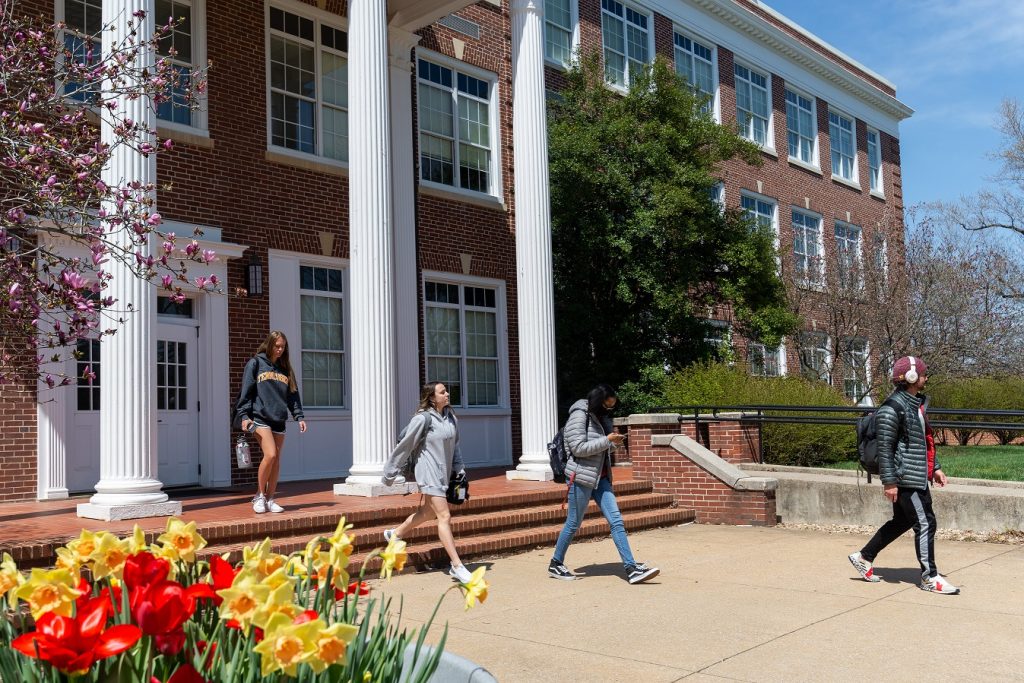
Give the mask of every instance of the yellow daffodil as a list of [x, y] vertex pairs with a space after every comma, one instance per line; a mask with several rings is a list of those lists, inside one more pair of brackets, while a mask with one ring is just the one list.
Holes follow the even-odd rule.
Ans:
[[13, 559], [10, 554], [4, 552], [0, 568], [0, 594], [6, 595], [9, 606], [13, 606], [17, 599], [15, 595], [16, 591], [25, 581], [24, 577], [18, 569]]
[[66, 547], [58, 547], [56, 551], [57, 558], [55, 562], [55, 569], [62, 569], [68, 571], [72, 576], [77, 584], [80, 573], [80, 569], [82, 564], [79, 560], [78, 555], [73, 551]]
[[174, 556], [174, 558], [189, 562], [195, 562], [195, 553], [205, 547], [207, 543], [196, 530], [196, 522], [185, 523], [181, 520], [173, 517], [168, 520], [165, 533], [157, 538], [157, 542], [161, 544], [165, 551], [165, 556]]
[[346, 533], [354, 525], [346, 524], [346, 517], [341, 517], [334, 533], [327, 540], [332, 547], [337, 547], [343, 551], [346, 555], [351, 555], [353, 537]]
[[64, 546], [70, 551], [73, 560], [77, 563], [76, 568], [84, 566], [88, 564], [91, 556], [95, 549], [98, 540], [96, 534], [83, 529], [80, 534], [79, 538], [71, 541]]
[[306, 560], [303, 553], [290, 556], [287, 560], [285, 570], [289, 575], [300, 577], [304, 577], [308, 574]]
[[[339, 546], [331, 546], [328, 556], [328, 564], [331, 570], [332, 580], [334, 586], [345, 591], [349, 583], [349, 576], [347, 569], [349, 562], [349, 554], [352, 550]], [[323, 579], [326, 579], [326, 573]]]
[[82, 592], [75, 588], [75, 579], [69, 571], [65, 569], [46, 570], [36, 568], [31, 570], [31, 574], [28, 580], [16, 589], [15, 593], [16, 597], [28, 602], [33, 618], [38, 620], [45, 613], [52, 612], [59, 616], [71, 616], [73, 603]]
[[132, 555], [145, 551], [148, 547], [145, 540], [145, 534], [139, 525], [135, 524], [131, 536], [125, 539], [128, 543], [129, 554]]
[[370, 671], [365, 671], [363, 677], [363, 683], [371, 683], [372, 679], [372, 675]]
[[293, 582], [285, 581], [275, 588], [271, 588], [268, 597], [257, 609], [252, 618], [253, 624], [265, 630], [267, 629], [270, 621], [275, 614], [283, 614], [292, 619], [302, 612], [302, 608], [293, 603], [295, 595]]
[[[271, 590], [277, 590], [281, 585], [286, 584], [293, 589], [297, 579], [289, 575], [284, 567], [277, 569], [277, 570], [268, 576], [262, 578], [261, 583], [271, 588]], [[254, 572], [253, 575], [259, 577], [258, 572]]]
[[253, 547], [247, 547], [243, 549], [243, 565], [246, 569], [254, 571], [263, 578], [270, 576], [287, 564], [287, 558], [282, 555], [271, 552], [271, 540], [269, 537]]
[[487, 598], [489, 584], [483, 579], [486, 568], [482, 566], [473, 572], [469, 581], [462, 586], [465, 593], [466, 601], [466, 610], [472, 608], [478, 600], [482, 604]]
[[271, 588], [260, 583], [252, 573], [242, 572], [235, 579], [230, 588], [217, 591], [217, 595], [223, 598], [219, 613], [221, 618], [226, 620], [235, 619], [244, 633], [248, 633], [250, 625], [257, 611], [267, 600], [271, 592]]
[[390, 580], [392, 571], [401, 571], [407, 558], [406, 549], [406, 542], [398, 539], [393, 535], [387, 546], [380, 556], [382, 560], [381, 573], [381, 577]]
[[261, 674], [266, 676], [275, 671], [281, 671], [290, 676], [296, 676], [298, 665], [313, 658], [317, 651], [317, 637], [323, 627], [323, 622], [319, 619], [295, 625], [285, 614], [276, 614], [270, 619], [264, 632], [264, 639], [252, 649], [261, 655]]
[[333, 664], [340, 664], [344, 662], [347, 646], [355, 637], [358, 632], [358, 628], [350, 624], [336, 623], [331, 626], [323, 629], [317, 636], [316, 643], [317, 648], [315, 657], [309, 660], [309, 666], [318, 674]]
[[128, 540], [122, 540], [111, 534], [104, 534], [99, 540], [94, 551], [90, 557], [93, 563], [93, 577], [98, 580], [111, 575], [119, 579], [122, 575], [125, 563], [129, 555], [129, 544]]

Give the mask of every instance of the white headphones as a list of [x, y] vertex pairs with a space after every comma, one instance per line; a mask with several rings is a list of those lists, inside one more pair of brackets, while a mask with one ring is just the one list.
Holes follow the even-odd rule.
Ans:
[[916, 367], [915, 357], [909, 355], [910, 366], [909, 370], [905, 374], [905, 379], [907, 383], [912, 384], [916, 383], [919, 377]]

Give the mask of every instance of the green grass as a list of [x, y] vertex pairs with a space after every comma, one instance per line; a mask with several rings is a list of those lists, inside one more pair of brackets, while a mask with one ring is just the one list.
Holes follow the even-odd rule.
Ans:
[[[956, 477], [1012, 481], [1024, 481], [1024, 446], [1012, 445], [1010, 446], [938, 446], [937, 456], [944, 472], [950, 477]], [[848, 461], [832, 465], [835, 469], [857, 469], [857, 461]]]

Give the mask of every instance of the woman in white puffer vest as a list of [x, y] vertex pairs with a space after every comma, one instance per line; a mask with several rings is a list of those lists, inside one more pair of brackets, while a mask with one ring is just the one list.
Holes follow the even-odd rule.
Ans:
[[566, 522], [557, 540], [555, 551], [548, 570], [551, 577], [564, 580], [572, 580], [578, 577], [563, 564], [566, 550], [583, 520], [587, 506], [592, 498], [596, 502], [610, 527], [613, 541], [623, 563], [628, 581], [632, 584], [644, 582], [658, 575], [659, 569], [635, 561], [629, 545], [623, 521], [612, 488], [612, 452], [624, 442], [624, 435], [612, 432], [611, 413], [619, 402], [615, 390], [607, 384], [600, 384], [590, 391], [586, 399], [580, 399], [573, 404], [563, 431], [565, 445], [571, 454], [566, 466], [568, 492], [568, 509]]

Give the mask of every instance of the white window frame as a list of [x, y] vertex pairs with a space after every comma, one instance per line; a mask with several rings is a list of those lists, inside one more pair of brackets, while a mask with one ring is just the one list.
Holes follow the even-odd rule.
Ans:
[[[786, 362], [785, 343], [781, 342], [777, 347], [768, 347], [764, 344], [759, 342], [752, 341], [748, 343], [747, 354], [747, 359], [748, 369], [751, 375], [762, 377], [781, 377], [786, 376]], [[753, 363], [753, 356], [756, 349], [759, 349], [762, 356], [766, 362], [769, 357], [774, 357], [778, 373], [774, 374], [756, 372]]]
[[[832, 179], [859, 188], [859, 176], [857, 142], [857, 136], [856, 132], [857, 124], [856, 118], [838, 109], [829, 108], [830, 163]], [[835, 173], [832, 157], [838, 152], [840, 156], [839, 170], [842, 171], [842, 160], [844, 156], [841, 147], [836, 148], [837, 136], [841, 141], [843, 132], [841, 120], [847, 120], [850, 124], [851, 161], [850, 165], [851, 173], [850, 177]], [[840, 119], [840, 123], [833, 123], [832, 118], [834, 116]], [[839, 135], [835, 135], [838, 129]]]
[[[460, 72], [489, 84], [488, 121], [490, 136], [490, 162], [488, 170], [489, 188], [484, 192], [463, 188], [458, 185], [450, 185], [423, 179], [419, 160], [420, 108], [417, 102], [415, 125], [417, 179], [421, 187], [431, 188], [442, 194], [451, 194], [471, 200], [478, 200], [482, 197], [492, 197], [501, 200], [503, 184], [501, 170], [500, 88], [497, 74], [435, 52], [417, 47], [415, 51], [414, 67], [416, 75], [415, 86], [418, 90], [420, 79], [418, 75], [418, 67], [420, 59], [440, 65], [456, 73]], [[459, 175], [458, 137], [453, 140], [453, 180], [461, 182]], [[453, 87], [455, 101], [453, 107], [453, 133], [458, 129], [457, 77]]]
[[[791, 227], [794, 233], [792, 254], [794, 258], [794, 273], [796, 281], [803, 287], [816, 288], [823, 286], [825, 279], [825, 260], [823, 234], [823, 218], [820, 214], [795, 206], [791, 206]], [[818, 224], [816, 245], [818, 265], [815, 278], [811, 277], [811, 264], [807, 263], [807, 270], [803, 273], [796, 271], [796, 255], [802, 255], [808, 261], [810, 257], [809, 253], [799, 254], [796, 250], [795, 232], [797, 228], [793, 215], [797, 213], [816, 219]], [[804, 237], [805, 245], [807, 242], [806, 231]]]
[[687, 30], [674, 25], [673, 30], [673, 62], [676, 73], [681, 75], [679, 68], [679, 53], [688, 54], [691, 60], [707, 61], [692, 52], [688, 52], [676, 44], [676, 35], [693, 42], [697, 43], [710, 50], [711, 54], [710, 62], [712, 79], [712, 91], [707, 93], [694, 86], [694, 90], [709, 97], [708, 110], [716, 122], [721, 123], [719, 87], [718, 58], [717, 44], [713, 41], [705, 39]]
[[873, 247], [874, 251], [873, 256], [876, 269], [881, 272], [883, 286], [887, 287], [889, 282], [889, 267], [888, 244], [887, 236], [882, 232], [875, 232]]
[[725, 213], [726, 203], [725, 186], [723, 182], [717, 182], [709, 188], [709, 196], [714, 203], [718, 206], [721, 213]]
[[[479, 415], [493, 414], [498, 415], [507, 415], [510, 406], [507, 311], [506, 294], [506, 282], [495, 279], [461, 275], [447, 272], [423, 270], [419, 293], [419, 299], [423, 312], [423, 323], [422, 332], [424, 340], [422, 347], [423, 371], [426, 372], [428, 367], [428, 351], [426, 341], [426, 307], [435, 303], [426, 301], [426, 282], [431, 282], [460, 286], [460, 368], [462, 386], [463, 406], [453, 405], [460, 413]], [[467, 286], [494, 289], [497, 343], [497, 376], [499, 384], [497, 391], [498, 405], [476, 406], [467, 406], [468, 393], [466, 386], [466, 360], [464, 314], [465, 306], [465, 297], [462, 288]], [[433, 381], [428, 376], [424, 381]]]
[[[867, 150], [867, 155], [869, 166], [869, 178], [870, 194], [881, 198], [885, 198], [884, 185], [884, 180], [881, 145], [881, 134], [879, 130], [868, 126], [866, 134]], [[874, 142], [871, 141], [874, 136]]]
[[[820, 174], [819, 151], [819, 141], [817, 119], [817, 101], [815, 97], [787, 84], [785, 91], [787, 122], [787, 153], [789, 162], [812, 170]], [[800, 133], [799, 129], [793, 130], [790, 125], [789, 109], [791, 105], [788, 98], [791, 93], [798, 98], [806, 99], [810, 102], [811, 129], [812, 137], [808, 138]], [[806, 160], [789, 153], [789, 133], [797, 133], [798, 141], [802, 139], [810, 139], [810, 159]], [[797, 104], [792, 106], [800, 109], [798, 100]]]
[[605, 9], [602, 2], [600, 12], [600, 19], [602, 68], [606, 69], [605, 62], [605, 53], [608, 49], [605, 44], [604, 23], [606, 15], [612, 20], [621, 22], [623, 29], [623, 36], [625, 53], [615, 53], [623, 55], [625, 61], [624, 68], [624, 83], [620, 84], [610, 82], [607, 78], [607, 73], [605, 69], [605, 82], [607, 86], [620, 91], [627, 91], [631, 86], [631, 81], [629, 65], [630, 59], [628, 55], [628, 40], [625, 29], [628, 22], [625, 16], [625, 10], [628, 9], [647, 18], [647, 54], [648, 58], [644, 65], [650, 66], [655, 58], [654, 13], [636, 4], [622, 0], [611, 0], [624, 7], [624, 17], [619, 17]]
[[[806, 377], [813, 371], [814, 377], [831, 385], [832, 369], [831, 339], [826, 333], [810, 330], [801, 333], [798, 343], [798, 357], [800, 374]], [[812, 360], [816, 360], [820, 357], [821, 369], [816, 368], [812, 365], [804, 364], [804, 352], [809, 349], [812, 353]], [[808, 346], [808, 340], [814, 339], [814, 346]]]
[[[772, 76], [770, 72], [755, 68], [740, 60], [734, 61], [733, 77], [734, 87], [737, 91], [736, 100], [736, 114], [740, 135], [756, 144], [764, 150], [777, 157], [774, 144], [774, 111], [772, 93]], [[744, 69], [765, 79], [766, 83], [765, 89], [767, 98], [767, 106], [768, 114], [765, 133], [765, 143], [759, 143], [753, 133], [753, 117], [758, 115], [751, 111], [741, 109], [738, 91], [742, 82], [750, 89], [756, 88], [760, 90], [761, 86], [754, 84], [752, 80], [742, 77], [735, 72], [737, 67]]]
[[[347, 265], [342, 265], [335, 261], [329, 263], [300, 257], [296, 266], [296, 274], [299, 278], [295, 285], [296, 304], [297, 304], [298, 339], [289, 343], [298, 351], [297, 358], [293, 353], [291, 361], [304, 402], [304, 409], [316, 411], [329, 411], [348, 410], [351, 380], [349, 342], [351, 338], [349, 331], [348, 298], [350, 290]], [[306, 351], [302, 338], [302, 324], [301, 299], [303, 295], [341, 300], [342, 342], [341, 350], [309, 349], [310, 353], [327, 352], [341, 355], [342, 379], [342, 405], [314, 405], [309, 402], [304, 383], [306, 378], [303, 373], [303, 355]], [[301, 271], [303, 267], [340, 271], [342, 292], [334, 292], [301, 288]]]
[[[348, 162], [323, 155], [323, 107], [327, 106], [322, 99], [323, 82], [322, 52], [326, 51], [349, 58], [349, 53], [326, 47], [321, 43], [320, 32], [321, 24], [348, 34], [347, 19], [293, 0], [269, 0], [264, 4], [265, 72], [265, 114], [267, 150], [277, 154], [305, 160], [315, 160], [320, 163], [347, 169]], [[314, 110], [315, 141], [312, 153], [273, 144], [272, 96], [274, 91], [271, 85], [271, 34], [296, 42], [312, 46], [314, 53], [315, 82], [317, 87]], [[270, 28], [270, 12], [271, 6], [314, 22], [312, 43], [293, 35], [275, 31]]]
[[[568, 0], [571, 26], [567, 27], [557, 25], [548, 18], [547, 12], [545, 12], [544, 27], [544, 53], [545, 63], [559, 70], [565, 71], [569, 69], [575, 60], [575, 56], [579, 46], [579, 5], [578, 0]], [[547, 33], [549, 23], [560, 29], [570, 33], [570, 61], [565, 64], [551, 57], [548, 53]]]
[[[843, 340], [843, 394], [848, 398], [859, 404], [866, 398], [870, 396], [871, 382], [870, 353], [870, 346], [868, 340], [860, 337], [850, 337]], [[853, 382], [855, 386], [861, 382], [857, 376], [857, 367], [854, 362], [855, 355], [863, 361], [863, 385], [857, 395], [850, 395], [847, 390], [847, 382]], [[858, 343], [863, 345], [863, 351], [854, 351], [853, 345]]]
[[[847, 287], [851, 286], [858, 291], [862, 289], [864, 283], [863, 252], [863, 227], [844, 221], [834, 220], [834, 237], [836, 244], [836, 254], [837, 276], [840, 284]], [[841, 247], [841, 244], [852, 244], [853, 250], [853, 261], [849, 265], [854, 271], [849, 273], [842, 255], [846, 248]], [[850, 282], [850, 275], [855, 275], [857, 280]], [[852, 232], [856, 232], [856, 240], [851, 238]], [[841, 237], [840, 230], [845, 233]]]
[[723, 361], [730, 359], [729, 363], [731, 366], [734, 349], [732, 325], [729, 321], [718, 319], [709, 319], [705, 321], [711, 329], [720, 331], [720, 336], [705, 336], [704, 342], [715, 349], [716, 360]]

